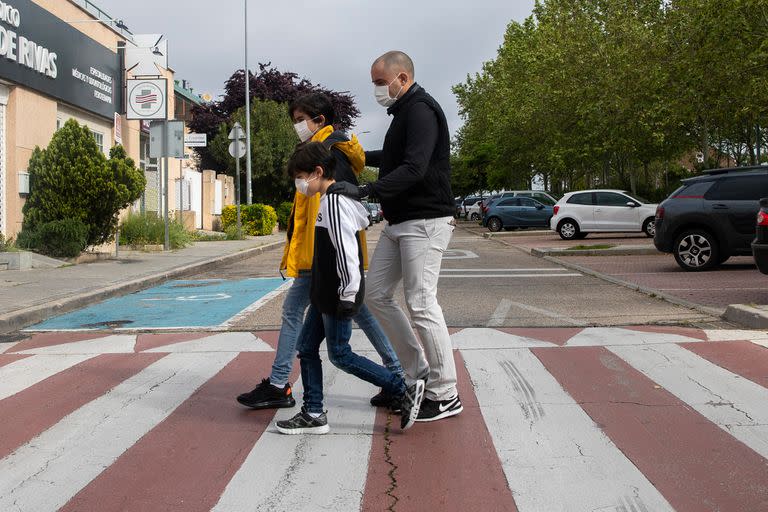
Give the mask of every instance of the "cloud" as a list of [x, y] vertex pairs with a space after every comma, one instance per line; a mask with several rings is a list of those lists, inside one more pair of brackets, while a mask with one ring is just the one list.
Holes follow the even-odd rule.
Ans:
[[[535, 0], [478, 0], [471, 2], [424, 0], [353, 1], [327, 0], [280, 2], [258, 2], [251, 0], [248, 5], [248, 43], [250, 68], [255, 69], [258, 62], [270, 62], [282, 71], [291, 71], [334, 90], [349, 91], [355, 96], [362, 115], [353, 131], [366, 133], [359, 135], [366, 148], [380, 147], [389, 122], [384, 109], [375, 102], [369, 74], [371, 61], [383, 52], [393, 49], [403, 50], [413, 58], [416, 66], [416, 80], [442, 104], [453, 134], [461, 125], [451, 87], [465, 80], [467, 75], [479, 71], [483, 62], [494, 58], [509, 21], [521, 21], [530, 14]], [[222, 0], [215, 2], [196, 0], [95, 0], [97, 4], [114, 18], [122, 19], [134, 33], [163, 33], [168, 38], [170, 66], [175, 70], [177, 79], [186, 79], [197, 92], [210, 92], [215, 96], [222, 93], [224, 81], [237, 69], [244, 66], [243, 35], [243, 0]]]

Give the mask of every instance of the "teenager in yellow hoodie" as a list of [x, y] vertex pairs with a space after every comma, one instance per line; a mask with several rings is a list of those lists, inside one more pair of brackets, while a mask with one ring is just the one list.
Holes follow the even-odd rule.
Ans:
[[[294, 280], [284, 299], [281, 326], [276, 354], [270, 375], [252, 390], [237, 397], [238, 403], [256, 409], [292, 407], [296, 404], [288, 380], [296, 354], [296, 344], [310, 299], [311, 272], [314, 247], [315, 223], [320, 205], [320, 194], [306, 195], [297, 189], [288, 225], [286, 246], [279, 270]], [[320, 93], [312, 93], [295, 99], [289, 106], [289, 113], [300, 141], [322, 142], [336, 158], [335, 179], [358, 185], [357, 177], [365, 165], [365, 154], [355, 135], [350, 138], [343, 132], [334, 129], [335, 111], [327, 96]], [[387, 337], [364, 303], [353, 319], [365, 333], [389, 370], [399, 375], [404, 374], [401, 365]], [[371, 400], [372, 405], [381, 406], [396, 405], [397, 401], [382, 391]], [[363, 230], [360, 234], [364, 265], [367, 269], [367, 250]]]

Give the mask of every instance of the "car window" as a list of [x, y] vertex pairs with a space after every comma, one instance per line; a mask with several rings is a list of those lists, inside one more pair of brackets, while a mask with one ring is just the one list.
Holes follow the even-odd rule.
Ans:
[[567, 202], [568, 204], [585, 205], [593, 205], [592, 195], [591, 191], [586, 193], [574, 194], [569, 198]]
[[535, 193], [534, 192], [533, 197], [540, 202], [546, 205], [552, 205], [556, 204], [556, 202], [546, 195], [542, 193]]
[[536, 202], [532, 199], [525, 197], [521, 197], [523, 198], [519, 198], [520, 206], [527, 207], [534, 207], [536, 206]]
[[513, 198], [509, 198], [507, 199], [502, 199], [502, 200], [498, 202], [497, 206], [517, 206], [519, 203], [519, 199]]
[[641, 204], [652, 204], [652, 202], [640, 196], [631, 194], [630, 193], [626, 193], [624, 194], [637, 202]]
[[732, 177], [718, 180], [705, 194], [704, 198], [708, 200], [718, 200], [722, 201], [733, 200], [751, 200], [758, 201], [760, 198], [768, 196], [768, 175], [756, 175], [754, 176], [748, 176]]
[[627, 203], [631, 201], [629, 198], [621, 194], [610, 192], [597, 192], [597, 204], [601, 206], [626, 206]]
[[694, 198], [703, 198], [708, 189], [715, 183], [711, 181], [700, 181], [684, 185], [673, 194], [673, 197], [693, 199]]

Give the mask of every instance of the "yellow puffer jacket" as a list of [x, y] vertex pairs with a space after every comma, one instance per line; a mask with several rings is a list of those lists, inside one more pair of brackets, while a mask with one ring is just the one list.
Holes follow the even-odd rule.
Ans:
[[[280, 268], [288, 277], [297, 277], [301, 271], [311, 271], [314, 248], [314, 238], [315, 222], [318, 214], [320, 203], [320, 193], [310, 197], [296, 192], [294, 198], [293, 206], [288, 224], [287, 239]], [[335, 142], [332, 147], [341, 150], [348, 159], [356, 176], [360, 174], [365, 164], [365, 154], [354, 133], [349, 141]], [[322, 142], [334, 132], [333, 126], [326, 126], [314, 134], [311, 140], [315, 142]], [[367, 244], [364, 229], [360, 234], [363, 258], [364, 268], [368, 268]]]

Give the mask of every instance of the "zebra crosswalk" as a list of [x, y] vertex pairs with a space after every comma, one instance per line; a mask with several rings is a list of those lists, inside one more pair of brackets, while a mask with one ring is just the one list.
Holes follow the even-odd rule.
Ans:
[[[420, 423], [402, 433], [391, 415], [367, 404], [375, 388], [326, 364], [324, 368], [326, 403], [331, 432], [324, 436], [282, 436], [274, 429], [274, 421], [293, 415], [299, 408], [260, 412], [241, 408], [233, 398], [269, 373], [277, 337], [275, 332], [180, 333], [160, 334], [61, 333], [30, 334], [25, 340], [0, 345], [0, 511], [346, 511], [487, 510], [536, 512], [609, 510], [618, 512], [697, 511], [768, 512], [768, 334], [757, 331], [705, 330], [669, 327], [569, 328], [552, 329], [451, 329], [463, 414], [435, 423]], [[354, 349], [374, 355], [362, 332], [353, 332]], [[299, 403], [302, 388], [297, 367], [291, 376]]]

